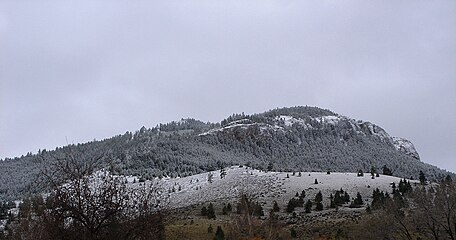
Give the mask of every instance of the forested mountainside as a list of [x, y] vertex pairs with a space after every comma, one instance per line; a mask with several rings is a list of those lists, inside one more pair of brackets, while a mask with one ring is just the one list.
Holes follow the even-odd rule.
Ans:
[[254, 115], [234, 114], [219, 123], [206, 123], [193, 119], [184, 119], [150, 128], [143, 127], [134, 133], [128, 132], [108, 139], [63, 147], [59, 147], [52, 151], [42, 150], [37, 153], [6, 160], [0, 162], [0, 200], [17, 199], [36, 190], [36, 178], [42, 168], [58, 159], [66, 158], [70, 153], [85, 162], [101, 157], [103, 164], [99, 167], [105, 167], [117, 174], [138, 175], [146, 179], [168, 176], [172, 177], [192, 175], [233, 165], [248, 165], [258, 169], [265, 169], [271, 165], [275, 171], [324, 171], [355, 172], [359, 170], [368, 171], [373, 167], [380, 171], [385, 165], [392, 170], [395, 176], [417, 179], [420, 171], [424, 172], [429, 179], [442, 179], [448, 172], [420, 161], [419, 156], [412, 143], [405, 139], [392, 137], [380, 127], [368, 122], [358, 121], [320, 108], [307, 106], [276, 109]]

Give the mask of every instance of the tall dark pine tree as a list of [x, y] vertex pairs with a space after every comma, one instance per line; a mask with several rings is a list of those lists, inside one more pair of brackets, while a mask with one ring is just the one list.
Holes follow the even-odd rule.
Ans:
[[427, 180], [425, 175], [422, 170], [421, 172], [420, 170], [419, 177], [420, 183], [423, 185], [425, 185]]
[[207, 217], [210, 219], [216, 219], [216, 217], [214, 207], [212, 203], [210, 203], [207, 209]]
[[273, 167], [274, 169], [273, 164], [272, 162], [271, 162], [270, 161], [267, 167], [267, 171], [273, 171]]
[[356, 197], [354, 201], [354, 205], [359, 206], [363, 205], [363, 201], [361, 196], [359, 192], [358, 192]]
[[216, 229], [215, 238], [213, 239], [219, 240], [223, 240], [225, 239], [225, 235], [223, 230], [222, 230], [221, 226], [217, 226], [217, 231]]
[[279, 206], [278, 205], [277, 201], [274, 201], [273, 206], [273, 210], [272, 208], [273, 212], [279, 212], [280, 210]]
[[315, 202], [321, 202], [323, 198], [322, 199], [322, 194], [320, 190], [316, 195], [315, 198]]
[[312, 202], [309, 200], [308, 200], [305, 205], [305, 211], [306, 213], [310, 213], [311, 211], [312, 206]]
[[316, 196], [315, 198], [316, 206], [316, 210], [319, 211], [323, 210], [323, 206], [322, 201], [323, 199], [321, 191], [319, 191]]

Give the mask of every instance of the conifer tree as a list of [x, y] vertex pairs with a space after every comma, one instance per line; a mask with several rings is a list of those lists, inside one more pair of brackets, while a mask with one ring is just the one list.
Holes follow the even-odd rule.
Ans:
[[207, 217], [210, 219], [216, 219], [216, 217], [214, 207], [212, 203], [210, 203], [207, 209]]
[[280, 210], [279, 206], [278, 205], [277, 201], [274, 201], [272, 210], [274, 211], [272, 212], [279, 212]]
[[232, 207], [231, 203], [228, 203], [227, 206], [227, 210], [228, 212], [232, 212]]
[[336, 206], [333, 195], [331, 193], [330, 195], [330, 208], [336, 208]]
[[290, 199], [287, 205], [286, 211], [287, 213], [291, 213], [293, 212], [295, 207], [296, 207], [295, 199], [293, 198], [291, 199]]
[[318, 202], [316, 203], [321, 202], [323, 201], [321, 200], [323, 200], [321, 191], [320, 191], [316, 194], [315, 198], [315, 202]]
[[223, 230], [222, 230], [221, 226], [217, 226], [217, 229], [215, 235], [215, 239], [218, 240], [223, 240], [225, 239], [225, 235]]
[[303, 189], [299, 197], [300, 199], [304, 199], [306, 195], [305, 189], [304, 191]]
[[272, 161], [271, 163], [270, 161], [267, 167], [267, 171], [273, 171], [273, 167], [274, 168]]
[[292, 238], [297, 238], [297, 234], [296, 229], [292, 227], [290, 230], [290, 234]]
[[392, 175], [392, 171], [385, 165], [383, 167], [383, 175], [386, 175], [391, 176]]
[[308, 200], [305, 205], [305, 211], [306, 213], [310, 213], [311, 211], [312, 206], [312, 202], [309, 200]]
[[201, 215], [203, 216], [207, 216], [207, 209], [204, 205], [201, 210]]
[[420, 171], [419, 176], [420, 183], [423, 185], [425, 185], [427, 180], [425, 175], [423, 171]]
[[354, 201], [354, 205], [357, 206], [362, 206], [363, 204], [363, 202], [361, 194], [358, 192], [356, 197]]

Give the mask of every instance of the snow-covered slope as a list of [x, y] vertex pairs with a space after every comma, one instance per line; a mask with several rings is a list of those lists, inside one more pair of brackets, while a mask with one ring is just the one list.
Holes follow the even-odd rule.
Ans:
[[[357, 177], [357, 173], [340, 173], [302, 172], [300, 177], [297, 171], [294, 176], [291, 172], [264, 172], [246, 167], [233, 166], [225, 169], [226, 175], [223, 179], [219, 171], [214, 171], [207, 173], [181, 178], [170, 178], [159, 180], [164, 191], [169, 193], [169, 199], [168, 207], [175, 208], [191, 206], [211, 202], [226, 203], [228, 202], [235, 203], [241, 193], [245, 193], [255, 198], [260, 202], [264, 204], [267, 208], [272, 206], [273, 201], [277, 201], [280, 205], [285, 206], [289, 199], [295, 196], [296, 193], [305, 190], [308, 197], [313, 198], [320, 191], [323, 193], [325, 206], [329, 204], [329, 195], [334, 194], [336, 190], [342, 189], [348, 192], [351, 197], [355, 197], [358, 191], [367, 203], [371, 202], [372, 191], [377, 188], [386, 192], [391, 192], [391, 185], [394, 181], [397, 186], [401, 178], [383, 175], [374, 179], [368, 174], [363, 177]], [[213, 182], [209, 182], [208, 177], [211, 173]], [[316, 178], [319, 184], [314, 184]]]

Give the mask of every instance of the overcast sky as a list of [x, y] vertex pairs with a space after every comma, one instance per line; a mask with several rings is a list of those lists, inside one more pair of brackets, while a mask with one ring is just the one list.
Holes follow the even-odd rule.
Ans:
[[423, 161], [456, 172], [456, 1], [325, 1], [321, 0], [297, 1], [231, 1], [36, 1], [0, 0], [0, 158], [18, 156], [44, 148], [50, 149], [70, 143], [76, 143], [105, 138], [128, 131], [137, 131], [141, 126], [152, 127], [159, 123], [191, 117], [206, 121], [219, 121], [233, 113], [258, 113], [272, 108], [299, 105], [319, 106], [343, 115], [372, 122], [381, 126], [392, 135], [408, 138], [414, 143]]

